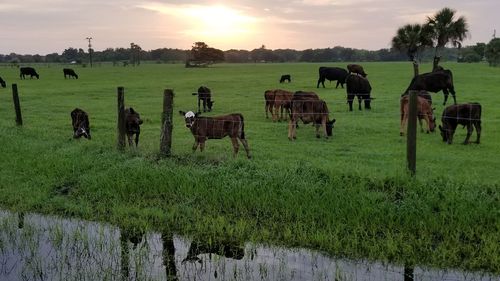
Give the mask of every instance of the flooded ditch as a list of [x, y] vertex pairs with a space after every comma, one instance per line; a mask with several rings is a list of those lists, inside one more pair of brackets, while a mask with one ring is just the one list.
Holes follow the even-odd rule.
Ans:
[[0, 211], [0, 280], [181, 280], [369, 280], [500, 280], [500, 276], [449, 270], [431, 269], [419, 267], [412, 268], [375, 262], [359, 261], [333, 258], [322, 253], [303, 249], [289, 249], [249, 243], [237, 244], [203, 241], [196, 240], [170, 233], [136, 233], [109, 225], [73, 219]]

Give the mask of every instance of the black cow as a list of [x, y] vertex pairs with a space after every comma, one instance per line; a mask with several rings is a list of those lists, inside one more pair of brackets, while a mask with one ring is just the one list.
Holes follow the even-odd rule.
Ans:
[[349, 74], [346, 80], [347, 101], [349, 105], [349, 110], [352, 111], [352, 107], [353, 101], [355, 96], [357, 96], [359, 103], [359, 110], [361, 110], [361, 101], [364, 100], [364, 105], [365, 109], [371, 109], [371, 86], [367, 78], [357, 74]]
[[90, 129], [90, 125], [87, 113], [81, 109], [77, 108], [75, 108], [71, 113], [72, 123], [74, 134], [73, 133], [73, 138], [79, 138], [83, 136], [84, 137], [90, 140], [91, 138]]
[[197, 93], [192, 93], [192, 95], [197, 95], [198, 97], [198, 112], [201, 113], [200, 106], [201, 101], [203, 104], [203, 112], [207, 112], [205, 111], [211, 112], [214, 101], [211, 100], [211, 93], [210, 89], [204, 86], [200, 86]]
[[364, 77], [368, 76], [367, 75], [364, 71], [363, 67], [361, 65], [355, 64], [348, 64], [347, 67], [349, 74], [352, 73], [356, 73], [362, 75]]
[[320, 82], [323, 86], [324, 89], [325, 87], [324, 83], [325, 79], [326, 79], [330, 81], [337, 81], [336, 88], [338, 88], [339, 84], [344, 88], [345, 81], [348, 74], [347, 70], [337, 67], [320, 67], [319, 70], [319, 78], [317, 84], [317, 88], [319, 88], [319, 86]]
[[34, 68], [30, 67], [21, 67], [20, 70], [20, 78], [24, 80], [26, 75], [30, 75], [30, 78], [33, 78], [34, 75], [38, 80], [39, 78], [39, 76]]
[[0, 79], [0, 83], [1, 87], [6, 88], [6, 83], [2, 78], [1, 76]]
[[241, 260], [244, 256], [244, 247], [236, 244], [214, 241], [216, 242], [204, 242], [195, 240], [191, 242], [186, 258], [182, 260], [182, 263], [189, 262], [197, 262], [202, 263], [202, 260], [198, 256], [206, 254], [214, 254], [219, 256], [236, 260]]
[[65, 80], [68, 76], [70, 78], [74, 77], [72, 78], [78, 79], [78, 76], [73, 69], [65, 68], [63, 70]]
[[133, 136], [135, 133], [135, 144], [136, 148], [138, 146], [140, 131], [140, 126], [143, 122], [143, 121], [140, 117], [139, 113], [135, 111], [132, 107], [125, 109], [125, 125], [129, 146], [133, 146]]
[[445, 105], [447, 101], [450, 92], [456, 105], [455, 89], [454, 89], [452, 72], [449, 70], [438, 70], [433, 72], [421, 74], [414, 77], [411, 82], [404, 94], [406, 94], [411, 90], [423, 90], [436, 93], [442, 90], [444, 94], [444, 101], [443, 105]]
[[291, 82], [291, 75], [289, 74], [284, 74], [286, 75], [282, 75], [279, 82], [282, 83], [284, 83], [286, 81]]
[[452, 105], [445, 108], [442, 115], [442, 127], [440, 124], [439, 128], [444, 142], [450, 143], [451, 145], [456, 128], [459, 124], [467, 127], [467, 135], [463, 143], [464, 144], [468, 144], [473, 131], [473, 126], [475, 127], [477, 136], [476, 143], [479, 144], [480, 142], [481, 126], [481, 113], [482, 109], [480, 103], [468, 103], [464, 104]]

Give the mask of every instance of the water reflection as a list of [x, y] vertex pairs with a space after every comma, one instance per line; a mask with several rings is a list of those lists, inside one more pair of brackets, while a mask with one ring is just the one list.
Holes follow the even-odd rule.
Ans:
[[227, 241], [193, 240], [170, 233], [145, 233], [132, 229], [120, 229], [113, 226], [75, 220], [47, 217], [34, 214], [14, 214], [0, 211], [0, 280], [247, 280], [426, 280], [500, 280], [498, 276], [483, 275], [463, 272], [439, 270], [430, 270], [409, 266], [404, 267], [340, 259], [333, 259], [320, 253], [303, 249], [287, 249], [246, 243], [242, 244]]

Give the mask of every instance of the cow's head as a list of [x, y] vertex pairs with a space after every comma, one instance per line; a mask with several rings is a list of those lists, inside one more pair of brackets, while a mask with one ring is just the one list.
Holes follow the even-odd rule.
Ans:
[[134, 109], [130, 107], [130, 108], [125, 111], [125, 123], [128, 135], [129, 134], [133, 134], [140, 133], [140, 126], [143, 122], [143, 121], [140, 117], [139, 113], [134, 110]]
[[0, 77], [0, 85], [4, 88], [6, 88], [6, 84], [5, 81], [3, 81]]
[[208, 101], [207, 99], [207, 103], [208, 111], [210, 112], [212, 109], [213, 103], [214, 105], [214, 101], [213, 101], [209, 99]]
[[440, 133], [442, 137], [443, 141], [443, 142], [447, 142], [449, 144], [453, 143], [452, 142], [453, 133], [449, 127], [446, 123], [443, 123], [443, 126], [439, 125]]
[[195, 122], [195, 120], [199, 115], [199, 113], [195, 113], [191, 111], [185, 112], [183, 111], [179, 111], [180, 115], [184, 116], [185, 122], [185, 124], [187, 128], [191, 128]]
[[83, 136], [84, 137], [88, 139], [90, 139], [90, 135], [84, 126], [79, 126], [76, 131], [74, 131], [73, 139], [74, 138], [79, 138]]
[[334, 123], [336, 122], [336, 119], [332, 119], [334, 120], [328, 121], [326, 123], [326, 130], [327, 136], [332, 136], [332, 132], [334, 127]]

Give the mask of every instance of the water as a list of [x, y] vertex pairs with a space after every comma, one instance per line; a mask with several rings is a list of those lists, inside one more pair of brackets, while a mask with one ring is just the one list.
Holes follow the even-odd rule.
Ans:
[[500, 280], [500, 276], [447, 270], [428, 269], [417, 267], [413, 269], [373, 262], [336, 259], [318, 252], [302, 249], [289, 249], [248, 243], [236, 244], [194, 240], [170, 233], [142, 233], [131, 230], [122, 230], [114, 226], [73, 219], [65, 219], [34, 214], [14, 214], [0, 210], [0, 280], [178, 280], [349, 280], [475, 280]]

